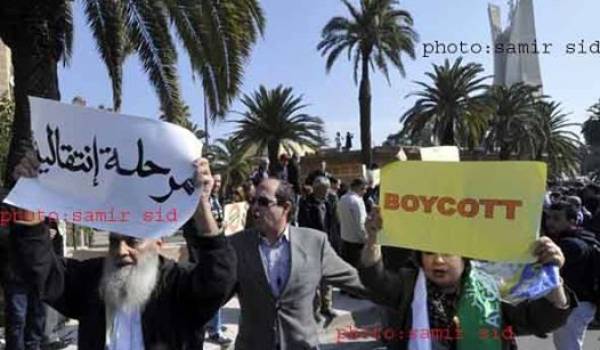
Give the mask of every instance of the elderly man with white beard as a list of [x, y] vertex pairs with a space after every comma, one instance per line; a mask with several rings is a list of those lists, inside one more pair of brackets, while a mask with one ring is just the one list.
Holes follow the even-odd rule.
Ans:
[[[63, 314], [79, 321], [78, 347], [85, 350], [196, 349], [194, 331], [209, 321], [231, 292], [236, 280], [236, 255], [212, 218], [209, 199], [213, 182], [208, 162], [205, 158], [194, 162], [196, 183], [200, 188], [200, 201], [194, 216], [195, 223], [205, 229], [187, 241], [198, 252], [196, 264], [182, 265], [165, 258], [159, 254], [162, 244], [161, 239], [142, 239], [111, 233], [109, 250], [106, 257], [80, 261], [55, 256], [51, 247], [47, 229], [41, 218], [30, 212], [26, 212], [25, 220], [13, 222], [11, 228], [15, 243], [11, 248], [17, 254], [31, 287], [47, 302]], [[38, 159], [30, 152], [19, 164], [13, 173], [16, 178], [37, 176]]]

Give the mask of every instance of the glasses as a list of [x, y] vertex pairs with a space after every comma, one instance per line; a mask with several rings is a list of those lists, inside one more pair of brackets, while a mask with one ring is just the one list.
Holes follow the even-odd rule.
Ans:
[[278, 202], [265, 197], [256, 197], [258, 198], [254, 198], [250, 203], [252, 205], [257, 204], [258, 206], [265, 207], [269, 207], [273, 205], [276, 205]]

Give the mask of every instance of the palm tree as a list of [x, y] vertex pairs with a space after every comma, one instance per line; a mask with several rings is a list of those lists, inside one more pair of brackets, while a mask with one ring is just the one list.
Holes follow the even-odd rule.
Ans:
[[588, 110], [591, 114], [589, 118], [584, 123], [582, 128], [582, 132], [587, 145], [592, 146], [600, 146], [600, 101], [590, 107]]
[[239, 126], [233, 134], [233, 142], [238, 142], [243, 149], [247, 149], [255, 145], [260, 153], [266, 149], [272, 167], [278, 163], [278, 154], [280, 147], [291, 149], [294, 144], [315, 149], [325, 144], [326, 140], [320, 135], [324, 132], [322, 119], [299, 112], [307, 106], [302, 103], [303, 96], [295, 96], [291, 87], [284, 87], [280, 85], [274, 89], [269, 90], [262, 85], [251, 95], [244, 95], [241, 101], [247, 110], [241, 114], [244, 119], [233, 121]]
[[[112, 82], [113, 96], [113, 109], [118, 111], [121, 103], [122, 64], [129, 53], [137, 52], [156, 92], [169, 122], [182, 122], [182, 104], [176, 67], [177, 54], [170, 28], [174, 28], [189, 57], [194, 75], [201, 77], [204, 90], [214, 116], [223, 116], [226, 109], [239, 90], [244, 64], [248, 59], [251, 47], [264, 27], [264, 16], [257, 0], [232, 0], [228, 1], [212, 0], [124, 0], [80, 0], [83, 4], [88, 22], [101, 57], [105, 64]], [[69, 62], [73, 40], [72, 0], [53, 0], [45, 1], [24, 0], [7, 2], [0, 7], [0, 37], [11, 50], [15, 84], [14, 89], [16, 108], [12, 139], [8, 159], [9, 168], [16, 164], [16, 150], [18, 141], [31, 138], [29, 108], [27, 95], [59, 100], [60, 96], [58, 84], [57, 65], [61, 60], [65, 65]]]
[[546, 160], [549, 167], [549, 171], [550, 177], [558, 177], [563, 174], [574, 176], [580, 168], [580, 161], [579, 152], [582, 145], [576, 133], [565, 129], [579, 126], [579, 124], [567, 122], [568, 114], [562, 113], [560, 103], [553, 101], [542, 101], [538, 102], [536, 106], [537, 118], [542, 133], [538, 137], [536, 148], [536, 160]]
[[405, 70], [401, 57], [402, 53], [408, 54], [410, 58], [415, 59], [415, 44], [419, 39], [413, 28], [413, 19], [408, 12], [397, 8], [398, 0], [360, 0], [360, 9], [356, 8], [346, 0], [342, 0], [350, 14], [350, 18], [340, 17], [333, 17], [322, 30], [322, 39], [317, 47], [323, 56], [327, 55], [326, 68], [328, 73], [335, 61], [343, 51], [347, 49], [348, 59], [353, 60], [354, 70], [354, 81], [357, 82], [358, 70], [361, 66], [361, 76], [359, 92], [361, 139], [362, 159], [363, 163], [370, 165], [372, 160], [371, 147], [371, 91], [369, 73], [369, 68], [377, 67], [384, 75], [389, 83], [389, 77], [388, 62], [399, 71], [401, 75], [405, 77]]
[[433, 129], [432, 124], [427, 124], [424, 129], [419, 132], [415, 134], [409, 135], [401, 130], [396, 133], [388, 135], [386, 141], [384, 141], [383, 145], [394, 146], [408, 146], [429, 147], [434, 146], [433, 142]]
[[447, 59], [443, 65], [433, 65], [433, 72], [427, 72], [426, 76], [431, 79], [432, 83], [416, 82], [423, 90], [407, 95], [419, 97], [413, 106], [399, 120], [404, 123], [403, 132], [412, 138], [416, 136], [429, 126], [433, 128], [433, 134], [437, 144], [467, 146], [472, 148], [478, 145], [487, 125], [484, 93], [488, 86], [483, 83], [488, 78], [479, 76], [483, 71], [483, 67], [479, 64], [474, 63], [462, 64], [462, 58], [458, 58], [451, 66]]
[[538, 97], [535, 97], [540, 88], [520, 83], [508, 87], [504, 86], [494, 86], [490, 88], [486, 98], [491, 110], [491, 117], [488, 131], [484, 141], [488, 152], [499, 152], [499, 159], [508, 160], [514, 154], [530, 159], [535, 156], [536, 142], [536, 137], [543, 133], [536, 117]]
[[[191, 113], [187, 104], [184, 104], [182, 114], [184, 117], [179, 125], [187, 129], [191, 132], [200, 140], [201, 140], [206, 136], [205, 131], [201, 129], [197, 124], [191, 121]], [[167, 117], [162, 110], [160, 116], [159, 114], [159, 119], [163, 121], [168, 121]]]
[[219, 139], [213, 144], [209, 146], [209, 151], [214, 157], [211, 166], [215, 173], [221, 174], [222, 178], [222, 191], [229, 195], [229, 189], [234, 188], [241, 185], [245, 180], [249, 178], [252, 168], [252, 164], [249, 157], [246, 154], [246, 150], [241, 147], [240, 144], [230, 139]]

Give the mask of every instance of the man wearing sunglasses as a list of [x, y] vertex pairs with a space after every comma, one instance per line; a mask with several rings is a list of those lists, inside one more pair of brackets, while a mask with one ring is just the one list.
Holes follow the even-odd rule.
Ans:
[[295, 193], [289, 183], [275, 179], [265, 179], [259, 183], [250, 211], [254, 221], [254, 227], [236, 234], [230, 237], [237, 254], [237, 272], [238, 280], [235, 290], [238, 294], [241, 310], [240, 327], [236, 342], [236, 349], [318, 349], [318, 327], [313, 314], [313, 303], [316, 290], [322, 278], [327, 283], [360, 294], [366, 294], [355, 269], [340, 258], [331, 247], [325, 233], [313, 229], [296, 227], [289, 224], [294, 211], [294, 199]]

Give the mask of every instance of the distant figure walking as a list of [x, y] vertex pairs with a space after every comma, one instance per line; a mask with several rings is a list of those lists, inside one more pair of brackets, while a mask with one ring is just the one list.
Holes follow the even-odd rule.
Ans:
[[352, 139], [354, 135], [352, 133], [348, 132], [346, 134], [345, 145], [344, 149], [345, 151], [349, 151], [352, 147]]
[[342, 140], [341, 133], [337, 131], [335, 139], [336, 145], [336, 149], [339, 153], [342, 149]]

